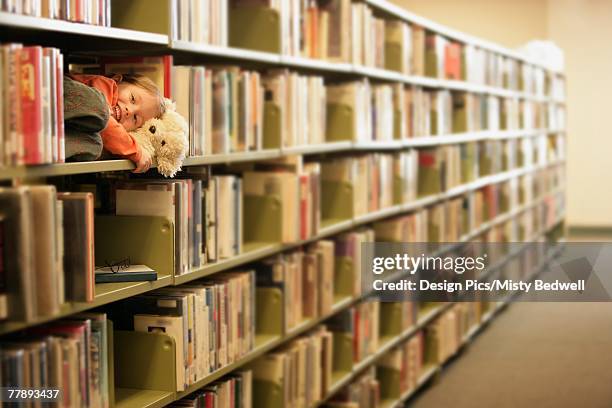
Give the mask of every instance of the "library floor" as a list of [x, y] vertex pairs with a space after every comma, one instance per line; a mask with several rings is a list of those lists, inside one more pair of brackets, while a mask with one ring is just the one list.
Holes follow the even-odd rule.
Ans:
[[417, 408], [502, 408], [529, 407], [547, 408], [584, 407], [612, 407], [612, 303], [526, 303], [518, 302], [509, 305], [463, 351], [441, 374], [439, 378], [427, 387], [406, 406]]

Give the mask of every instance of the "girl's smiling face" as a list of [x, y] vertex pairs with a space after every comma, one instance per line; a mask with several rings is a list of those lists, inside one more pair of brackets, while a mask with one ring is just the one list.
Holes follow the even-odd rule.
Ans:
[[146, 90], [136, 85], [124, 82], [118, 83], [118, 100], [117, 105], [111, 108], [111, 115], [128, 131], [134, 130], [142, 126], [147, 120], [158, 116], [160, 112], [158, 98]]

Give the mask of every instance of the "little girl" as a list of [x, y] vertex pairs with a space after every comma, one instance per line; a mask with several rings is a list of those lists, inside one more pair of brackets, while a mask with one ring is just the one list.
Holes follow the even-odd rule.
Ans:
[[104, 149], [116, 155], [124, 156], [135, 163], [136, 167], [134, 172], [139, 173], [146, 172], [151, 165], [152, 158], [146, 150], [142, 150], [135, 140], [128, 132], [139, 128], [149, 119], [163, 115], [165, 108], [162, 96], [154, 83], [146, 76], [135, 74], [114, 75], [110, 78], [98, 75], [89, 75], [73, 74], [69, 76], [75, 80], [98, 90], [104, 95], [110, 111], [109, 119], [106, 126], [100, 133]]

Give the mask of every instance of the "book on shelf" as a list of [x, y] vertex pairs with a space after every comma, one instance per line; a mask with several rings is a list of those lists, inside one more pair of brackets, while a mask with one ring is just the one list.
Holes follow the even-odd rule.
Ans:
[[375, 234], [375, 242], [418, 243], [427, 242], [427, 212], [423, 210], [419, 210], [407, 215], [398, 216], [375, 222], [373, 226]]
[[452, 133], [452, 100], [450, 91], [446, 90], [436, 91], [431, 92], [431, 117], [430, 115], [431, 123], [430, 127], [432, 136], [439, 135], [446, 135]]
[[257, 265], [256, 281], [257, 287], [262, 288], [271, 287], [280, 289], [282, 294], [283, 320], [282, 324], [283, 332], [287, 332], [301, 323], [307, 317], [309, 309], [312, 309], [312, 294], [307, 295], [306, 291], [313, 289], [311, 284], [305, 279], [303, 265], [303, 253], [296, 251], [289, 254], [283, 254], [265, 260]]
[[443, 150], [440, 148], [434, 147], [432, 148], [424, 148], [418, 150], [418, 161], [419, 165], [418, 172], [418, 195], [421, 197], [437, 194], [443, 191], [443, 174], [444, 170], [443, 165]]
[[462, 73], [462, 46], [459, 42], [449, 41], [446, 45], [444, 51], [444, 78], [452, 80], [461, 80], [463, 76]]
[[175, 237], [175, 273], [180, 274], [188, 273], [189, 268], [189, 222], [190, 216], [189, 211], [190, 207], [189, 203], [192, 199], [189, 180], [140, 180], [121, 182], [115, 186], [115, 214], [133, 216], [158, 216], [165, 217], [173, 224]]
[[[321, 162], [321, 215], [322, 219], [331, 218], [337, 218], [343, 215], [350, 217], [358, 216], [366, 213], [368, 206], [368, 186], [364, 183], [360, 183], [359, 180], [365, 180], [368, 176], [368, 157], [364, 155], [353, 157], [339, 157], [333, 160], [326, 160]], [[346, 195], [347, 186], [350, 186], [350, 197]]]
[[[307, 334], [290, 341], [278, 350], [267, 354], [259, 358], [249, 366], [253, 372], [253, 400], [254, 406], [274, 406], [274, 402], [282, 402], [281, 406], [312, 406], [325, 396], [331, 384], [332, 366], [331, 358], [333, 351], [332, 333], [327, 330], [325, 326], [319, 326]], [[281, 388], [279, 395], [268, 391], [273, 387]]]
[[445, 241], [445, 236], [447, 225], [447, 221], [445, 217], [445, 211], [444, 204], [439, 204], [437, 205], [432, 205], [426, 209], [427, 213], [427, 234], [428, 242], [434, 242], [441, 243]]
[[242, 252], [242, 234], [243, 222], [242, 213], [243, 197], [245, 185], [242, 178], [234, 175], [218, 175], [213, 177], [216, 190], [215, 196], [217, 200], [217, 243], [214, 245], [217, 251], [217, 258], [222, 259], [229, 258]]
[[399, 204], [411, 202], [417, 199], [418, 165], [418, 154], [416, 150], [408, 150], [393, 154], [393, 204]]
[[2, 82], [0, 89], [0, 114], [3, 119], [0, 134], [0, 166], [9, 166], [60, 163], [65, 160], [63, 115], [64, 111], [63, 88], [63, 57], [59, 49], [55, 48], [8, 43], [0, 46], [0, 75]]
[[425, 75], [431, 77], [443, 79], [445, 78], [445, 69], [446, 63], [445, 64], [446, 48], [448, 44], [448, 40], [441, 35], [434, 32], [426, 31], [425, 36]]
[[380, 388], [380, 383], [376, 377], [376, 372], [374, 367], [370, 367], [357, 377], [348, 385], [329, 401], [325, 403], [324, 407], [331, 408], [374, 408], [380, 406], [381, 399]]
[[0, 7], [0, 11], [36, 17], [39, 17], [62, 20], [108, 27], [111, 25], [111, 0], [88, 1], [78, 0], [56, 1], [45, 1], [27, 0], [25, 1], [13, 1], [3, 2]]
[[109, 368], [108, 329], [106, 315], [102, 313], [82, 313], [41, 326], [31, 328], [23, 335], [3, 339], [0, 343], [0, 358], [3, 372], [2, 387], [41, 388], [59, 389], [58, 404], [62, 406], [94, 406], [107, 407], [111, 405], [110, 395]]
[[438, 365], [442, 364], [458, 351], [459, 347], [464, 343], [464, 336], [468, 333], [470, 329], [479, 323], [482, 315], [480, 302], [463, 302], [455, 304], [438, 317], [435, 321], [426, 326], [424, 333], [424, 362], [427, 364], [434, 364]]
[[459, 157], [461, 169], [460, 173], [461, 175], [461, 183], [467, 183], [474, 180], [478, 177], [479, 173], [478, 162], [477, 158], [478, 150], [478, 144], [474, 142], [469, 142], [467, 143], [463, 143], [459, 145]]
[[252, 271], [236, 271], [218, 274], [205, 280], [197, 280], [187, 284], [169, 288], [163, 288], [107, 306], [110, 315], [118, 329], [165, 333], [174, 338], [176, 345], [177, 383], [177, 391], [181, 391], [204, 378], [212, 372], [238, 360], [254, 347], [255, 311], [254, 287], [255, 279]]
[[93, 195], [89, 193], [69, 192], [61, 192], [57, 194], [57, 198], [62, 201], [63, 211], [62, 217], [63, 221], [64, 269], [65, 299], [71, 301], [92, 302], [95, 295], [95, 286], [94, 271], [95, 265], [94, 242], [94, 208]]
[[63, 277], [63, 265], [59, 262], [60, 251], [57, 246], [62, 245], [63, 235], [58, 241], [57, 232], [61, 224], [57, 224], [58, 199], [56, 190], [54, 186], [30, 186], [30, 191], [32, 215], [32, 221], [36, 228], [36, 239], [34, 239], [34, 268], [37, 285], [36, 289], [37, 295], [37, 316], [54, 315], [59, 313], [59, 305], [64, 302], [63, 293], [61, 289]]
[[380, 385], [381, 400], [396, 400], [405, 393], [416, 388], [423, 366], [423, 347], [422, 332], [419, 331], [411, 336], [410, 339], [395, 347], [381, 358], [376, 365], [376, 377]]
[[443, 240], [445, 242], [458, 242], [464, 234], [468, 233], [468, 230], [464, 229], [463, 210], [463, 197], [458, 197], [449, 200], [445, 205], [445, 212], [444, 216], [446, 220], [445, 236]]
[[96, 267], [95, 271], [95, 283], [125, 282], [148, 281], [153, 281], [157, 280], [157, 272], [145, 265], [130, 265], [126, 267], [122, 265], [116, 265], [118, 266]]
[[385, 21], [385, 45], [384, 49], [385, 63], [385, 68], [397, 71], [408, 76], [412, 73], [412, 69], [411, 62], [413, 57], [412, 52], [412, 31], [411, 27], [407, 22], [397, 19], [389, 19]]
[[172, 39], [176, 40], [220, 46], [228, 46], [228, 10], [230, 1], [211, 0], [201, 1], [189, 0], [187, 1], [171, 2], [171, 6], [170, 14], [172, 30]]
[[339, 355], [348, 352], [351, 356], [350, 360], [354, 363], [358, 363], [368, 356], [373, 354], [378, 349], [379, 329], [379, 316], [380, 302], [365, 301], [338, 313], [328, 320], [327, 327], [336, 337], [333, 344], [340, 343], [344, 337], [351, 339], [351, 345], [350, 349], [343, 348], [343, 349], [334, 350], [334, 366], [338, 369], [338, 362], [346, 359], [348, 357]]
[[328, 314], [332, 311], [334, 300], [334, 242], [330, 240], [319, 240], [314, 243], [309, 245], [306, 250], [304, 256], [305, 269], [307, 274], [314, 273], [314, 278], [316, 282], [316, 286], [315, 293], [317, 293], [316, 312], [315, 316], [324, 316]]
[[170, 404], [169, 407], [213, 408], [235, 407], [238, 408], [248, 408], [253, 406], [252, 396], [253, 390], [253, 375], [252, 370], [244, 370], [244, 369], [228, 375]]
[[374, 242], [374, 231], [370, 228], [363, 228], [361, 229], [342, 233], [334, 237], [336, 262], [342, 259], [349, 262], [351, 266], [351, 271], [352, 275], [347, 294], [354, 296], [360, 295], [362, 290], [361, 283], [362, 272], [361, 269], [361, 257], [362, 243], [370, 242]]
[[332, 141], [342, 140], [363, 141], [371, 140], [372, 135], [371, 110], [371, 90], [369, 82], [365, 80], [326, 85], [327, 95], [327, 115], [326, 141]]
[[[241, 70], [237, 67], [218, 67], [206, 71], [206, 92], [202, 92], [202, 100], [199, 105], [208, 107], [204, 118], [211, 118], [205, 126], [204, 140], [211, 142], [205, 146], [204, 153], [222, 154], [261, 149], [263, 145], [264, 115], [264, 92], [259, 73], [252, 71]], [[191, 106], [193, 110], [199, 103], [194, 99]], [[208, 76], [212, 76], [212, 86], [209, 82]], [[202, 135], [195, 129], [195, 136]], [[199, 66], [191, 68], [197, 70]]]
[[265, 117], [271, 121], [270, 125], [266, 124], [269, 133], [264, 136], [267, 140], [263, 143], [271, 148], [298, 146], [309, 144], [319, 144], [325, 141], [327, 91], [321, 76], [306, 76], [284, 69], [266, 71], [262, 77], [265, 103], [271, 103], [279, 110], [278, 130], [273, 122], [274, 118], [268, 115]]
[[[300, 198], [300, 180], [298, 175], [292, 170], [279, 169], [268, 171], [248, 171], [243, 174], [243, 179], [245, 202], [245, 206], [247, 197], [251, 197], [252, 204], [248, 205], [254, 205], [262, 199], [268, 197], [274, 197], [280, 207], [280, 212], [278, 222], [280, 224], [279, 237], [280, 242], [287, 243], [294, 242], [299, 239], [301, 219], [300, 212], [301, 201]], [[257, 220], [251, 218], [248, 223], [255, 224], [256, 228], [266, 228], [261, 225], [257, 224]], [[254, 227], [252, 224], [250, 228]]]
[[86, 193], [56, 193], [53, 185], [24, 187], [0, 189], [0, 198], [3, 203], [4, 214], [3, 229], [12, 238], [6, 241], [6, 252], [14, 255], [4, 257], [4, 264], [8, 297], [8, 313], [4, 316], [12, 320], [30, 321], [37, 316], [49, 316], [58, 313], [60, 305], [66, 300], [73, 301], [92, 301], [94, 296], [93, 267], [94, 262], [93, 239], [93, 197]]

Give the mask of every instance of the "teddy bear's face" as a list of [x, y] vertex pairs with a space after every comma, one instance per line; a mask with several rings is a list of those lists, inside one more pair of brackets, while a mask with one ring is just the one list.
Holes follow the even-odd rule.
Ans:
[[185, 139], [182, 133], [169, 131], [165, 127], [163, 122], [159, 120], [155, 120], [147, 130], [151, 136], [151, 141], [154, 148], [157, 161], [157, 166], [161, 174], [172, 177], [180, 167], [185, 157], [187, 147]]
[[162, 117], [149, 119], [142, 127], [135, 132], [131, 132], [143, 147], [152, 152], [157, 161], [157, 168], [159, 173], [167, 177], [173, 177], [176, 173], [180, 169], [188, 149], [188, 126], [186, 120], [174, 110], [174, 105], [168, 100], [167, 105], [168, 108]]

